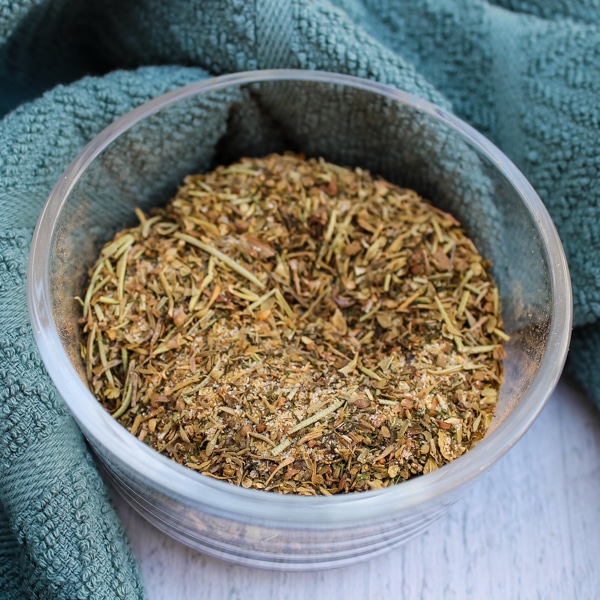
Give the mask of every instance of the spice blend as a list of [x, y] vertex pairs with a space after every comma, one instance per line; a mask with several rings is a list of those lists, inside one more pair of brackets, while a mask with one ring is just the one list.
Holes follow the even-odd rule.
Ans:
[[400, 188], [359, 169], [353, 170], [287, 153], [242, 161], [206, 174], [188, 176], [170, 204], [147, 215], [138, 210], [139, 226], [119, 232], [101, 251], [82, 302], [81, 351], [92, 391], [115, 418], [141, 440], [176, 461], [209, 476], [248, 488], [309, 495], [378, 489], [436, 469], [463, 454], [482, 438], [492, 419], [502, 378], [503, 333], [498, 292], [488, 272], [489, 262], [483, 259], [453, 217], [433, 207], [411, 190]]

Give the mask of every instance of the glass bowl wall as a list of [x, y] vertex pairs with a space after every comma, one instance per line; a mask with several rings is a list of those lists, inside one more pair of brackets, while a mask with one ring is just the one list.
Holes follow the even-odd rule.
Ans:
[[[29, 266], [29, 306], [36, 339], [47, 370], [101, 462], [106, 474], [123, 496], [153, 524], [193, 548], [239, 564], [278, 569], [315, 569], [349, 564], [390, 549], [424, 530], [464, 492], [472, 481], [507, 451], [529, 428], [557, 383], [567, 352], [571, 323], [571, 297], [568, 270], [558, 235], [540, 199], [514, 165], [487, 140], [458, 119], [423, 100], [381, 84], [342, 75], [291, 70], [241, 73], [207, 80], [175, 90], [132, 111], [100, 133], [71, 164], [50, 195], [34, 235]], [[288, 149], [344, 165], [367, 169], [400, 185], [414, 188], [434, 204], [458, 217], [485, 257], [491, 259], [502, 302], [505, 328], [512, 340], [506, 345], [505, 378], [491, 431], [474, 449], [437, 471], [382, 490], [327, 497], [300, 497], [243, 489], [199, 475], [154, 452], [121, 427], [94, 398], [88, 388], [79, 352], [78, 331], [79, 306], [74, 297], [82, 294], [88, 271], [103, 244], [122, 228], [135, 224], [134, 207], [147, 210], [168, 200], [187, 173], [203, 171], [244, 156], [258, 156]]]

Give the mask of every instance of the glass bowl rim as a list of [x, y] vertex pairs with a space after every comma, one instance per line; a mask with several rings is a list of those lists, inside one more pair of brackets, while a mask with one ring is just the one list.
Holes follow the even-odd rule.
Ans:
[[[557, 383], [568, 352], [572, 320], [572, 296], [568, 267], [560, 239], [548, 212], [533, 188], [517, 168], [498, 148], [472, 127], [454, 115], [422, 98], [382, 83], [353, 76], [330, 72], [289, 69], [271, 69], [242, 72], [208, 78], [180, 87], [140, 105], [112, 123], [91, 140], [65, 170], [51, 192], [39, 218], [32, 240], [29, 259], [27, 289], [29, 312], [35, 338], [45, 366], [57, 389], [82, 429], [113, 461], [122, 462], [158, 490], [188, 506], [219, 515], [226, 513], [235, 520], [261, 522], [301, 529], [365, 522], [388, 516], [397, 511], [414, 508], [449, 494], [489, 468], [519, 440], [538, 416]], [[544, 243], [553, 301], [553, 309], [547, 348], [536, 376], [519, 403], [496, 429], [463, 456], [440, 469], [384, 489], [329, 496], [308, 496], [284, 495], [239, 487], [201, 475], [157, 453], [133, 436], [104, 410], [74, 369], [61, 342], [53, 315], [49, 288], [50, 254], [54, 231], [63, 205], [84, 171], [109, 144], [141, 120], [187, 98], [229, 87], [271, 81], [300, 81], [336, 84], [366, 91], [415, 108], [449, 127], [495, 164], [518, 193], [537, 224]]]

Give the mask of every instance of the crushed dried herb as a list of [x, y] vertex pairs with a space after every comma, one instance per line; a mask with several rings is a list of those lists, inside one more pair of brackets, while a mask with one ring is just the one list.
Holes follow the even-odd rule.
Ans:
[[503, 332], [498, 291], [488, 272], [489, 266], [453, 217], [433, 207], [411, 190], [399, 188], [360, 169], [353, 170], [287, 153], [242, 161], [206, 174], [188, 176], [172, 202], [147, 216], [138, 210], [139, 226], [118, 233], [101, 251], [82, 302], [81, 351], [92, 391], [117, 420], [151, 447], [200, 473], [244, 487], [308, 495], [379, 489], [435, 469], [463, 454], [483, 437], [492, 420], [502, 378]]

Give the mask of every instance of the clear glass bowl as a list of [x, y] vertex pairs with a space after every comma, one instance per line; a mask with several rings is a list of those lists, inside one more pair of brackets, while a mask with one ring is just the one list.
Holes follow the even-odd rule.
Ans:
[[[208, 554], [243, 565], [290, 570], [303, 570], [347, 565], [395, 547], [425, 529], [468, 489], [468, 485], [514, 445], [531, 425], [556, 385], [567, 353], [572, 316], [569, 274], [559, 237], [540, 199], [519, 171], [497, 148], [462, 121], [425, 101], [385, 85], [342, 75], [306, 71], [274, 70], [234, 74], [203, 81], [173, 91], [137, 108], [101, 132], [70, 165], [51, 193], [34, 234], [29, 265], [29, 306], [36, 339], [48, 372], [118, 491], [153, 524], [184, 543]], [[136, 222], [134, 207], [148, 208], [168, 201], [185, 174], [207, 170], [245, 155], [256, 156], [283, 150], [299, 151], [340, 164], [366, 168], [400, 185], [412, 187], [460, 220], [485, 256], [493, 261], [493, 273], [500, 289], [506, 331], [511, 335], [497, 414], [488, 435], [475, 448], [444, 468], [386, 489], [327, 497], [288, 496], [236, 487], [195, 473], [156, 453], [131, 435], [106, 412], [89, 391], [78, 349], [78, 304], [73, 300], [84, 288], [87, 271], [103, 243], [117, 231]]]

